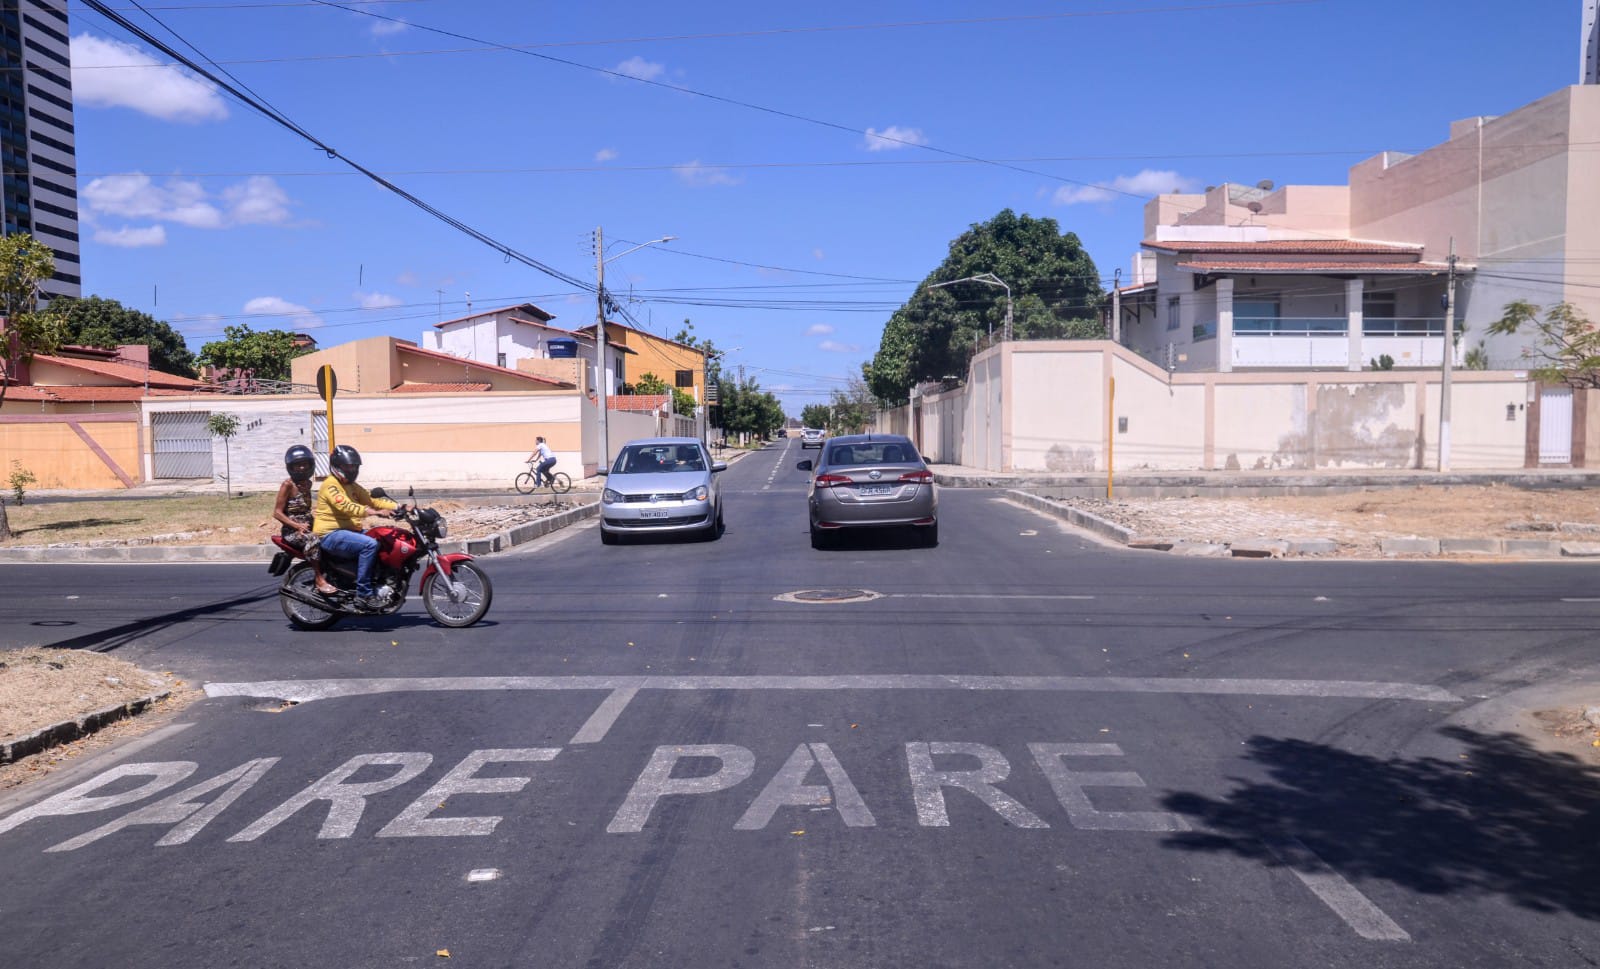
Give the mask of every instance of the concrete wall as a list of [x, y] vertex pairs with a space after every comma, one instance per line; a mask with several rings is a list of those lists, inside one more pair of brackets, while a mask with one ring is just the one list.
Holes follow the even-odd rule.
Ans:
[[[363, 455], [363, 483], [392, 487], [415, 481], [509, 482], [522, 470], [538, 435], [545, 436], [562, 469], [575, 476], [584, 464], [579, 396], [574, 393], [355, 396], [342, 393], [335, 401], [334, 443], [354, 445]], [[325, 409], [320, 398], [296, 395], [268, 397], [150, 399], [145, 406], [145, 441], [149, 442], [149, 414], [171, 411], [205, 411], [234, 414], [241, 421], [241, 432], [232, 439], [233, 482], [236, 487], [271, 487], [283, 480], [282, 454], [292, 443], [312, 444], [312, 414]], [[219, 481], [226, 465], [221, 441], [214, 443], [213, 466]], [[145, 474], [149, 475], [149, 443], [145, 443]]]
[[[0, 417], [0, 485], [7, 481], [15, 461], [38, 480], [28, 487], [34, 489], [82, 488], [115, 489], [141, 481], [138, 414], [130, 413], [125, 416], [80, 414], [9, 416]], [[128, 480], [118, 476], [119, 469]]]
[[[1105, 472], [1109, 456], [1116, 470], [1345, 470], [1436, 467], [1440, 376], [1422, 371], [1351, 374], [1307, 371], [1267, 373], [1168, 373], [1109, 341], [1041, 341], [1005, 344], [975, 358], [965, 387], [919, 399], [920, 420], [910, 431], [929, 460], [991, 470], [1072, 473]], [[1521, 469], [1525, 462], [1528, 383], [1524, 374], [1507, 372], [1457, 372], [1453, 383], [1451, 467], [1458, 470]], [[910, 424], [910, 406], [879, 414], [876, 430]], [[985, 463], [984, 429], [992, 436], [997, 423], [1003, 441], [1001, 461]], [[1585, 450], [1600, 464], [1600, 446]]]

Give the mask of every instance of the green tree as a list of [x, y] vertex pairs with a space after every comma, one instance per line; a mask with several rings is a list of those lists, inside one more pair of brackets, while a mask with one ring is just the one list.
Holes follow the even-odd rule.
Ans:
[[692, 416], [697, 406], [693, 396], [678, 388], [667, 384], [665, 380], [649, 372], [640, 375], [632, 386], [635, 393], [650, 395], [671, 394], [674, 412], [681, 415]]
[[845, 389], [832, 391], [831, 399], [832, 422], [828, 430], [833, 433], [863, 433], [876, 415], [878, 401], [863, 377], [851, 377]]
[[1092, 338], [1104, 335], [1097, 318], [1103, 294], [1097, 269], [1074, 232], [1062, 233], [1054, 219], [1034, 218], [1005, 209], [987, 222], [973, 225], [949, 245], [949, 254], [886, 323], [878, 351], [864, 375], [870, 393], [888, 403], [902, 403], [916, 382], [964, 375], [969, 361], [991, 331], [997, 334], [1003, 329], [1007, 297], [1002, 289], [974, 281], [932, 290], [929, 286], [990, 272], [1008, 284], [1013, 300], [1014, 334], [1017, 339], [1055, 339]]
[[226, 472], [225, 476], [229, 497], [232, 497], [231, 480], [231, 438], [238, 433], [240, 426], [240, 421], [235, 415], [220, 412], [211, 414], [207, 421], [207, 426], [210, 433], [223, 439], [225, 447]]
[[[4, 362], [0, 376], [0, 409], [3, 407], [8, 386], [17, 378], [19, 368], [38, 354], [50, 354], [61, 344], [64, 334], [60, 320], [48, 313], [38, 311], [39, 283], [54, 275], [54, 261], [51, 249], [24, 233], [0, 237], [0, 298], [4, 311], [4, 323], [0, 327], [0, 362]], [[0, 496], [0, 540], [9, 539], [12, 534], [6, 512], [4, 498]]]
[[753, 377], [742, 381], [727, 381], [721, 385], [722, 426], [725, 431], [738, 434], [747, 434], [760, 438], [773, 434], [785, 421], [782, 405], [770, 392], [762, 391]]
[[802, 426], [808, 428], [827, 428], [831, 419], [831, 410], [827, 404], [809, 404], [803, 408], [801, 416]]
[[113, 299], [90, 296], [78, 299], [62, 298], [52, 301], [48, 311], [63, 318], [67, 343], [106, 348], [130, 344], [142, 344], [149, 347], [151, 369], [191, 377], [195, 372], [195, 356], [188, 348], [183, 337], [168, 324], [146, 313], [126, 307]]
[[1561, 302], [1545, 311], [1538, 305], [1519, 300], [1506, 305], [1502, 318], [1489, 326], [1488, 333], [1503, 335], [1517, 334], [1525, 325], [1533, 330], [1535, 342], [1523, 348], [1522, 357], [1533, 363], [1529, 373], [1537, 380], [1552, 383], [1565, 383], [1573, 387], [1600, 387], [1600, 329], [1571, 303]]
[[294, 348], [294, 333], [283, 330], [254, 331], [248, 324], [226, 326], [224, 340], [209, 342], [202, 346], [199, 356], [200, 363], [220, 369], [251, 371], [256, 379], [286, 381], [290, 379], [292, 358], [309, 352], [309, 348]]

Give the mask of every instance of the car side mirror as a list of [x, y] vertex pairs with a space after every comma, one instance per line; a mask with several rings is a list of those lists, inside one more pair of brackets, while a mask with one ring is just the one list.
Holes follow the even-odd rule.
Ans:
[[380, 487], [369, 490], [369, 494], [374, 497], [381, 499], [387, 499], [388, 495], [385, 489]]
[[798, 470], [807, 471], [811, 471], [813, 468], [813, 462], [809, 459], [798, 462], [796, 466]]
[[722, 462], [714, 462], [711, 466], [711, 473], [717, 473], [727, 470], [728, 466], [727, 462]]
[[596, 474], [603, 477], [609, 475], [609, 469], [605, 468], [597, 468]]

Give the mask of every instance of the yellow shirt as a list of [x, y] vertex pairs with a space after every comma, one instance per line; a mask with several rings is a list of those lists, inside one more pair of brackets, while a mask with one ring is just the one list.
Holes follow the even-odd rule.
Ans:
[[345, 484], [332, 474], [325, 478], [318, 491], [314, 511], [313, 532], [320, 536], [339, 529], [360, 530], [367, 508], [390, 509], [398, 507], [397, 503], [385, 498], [375, 498], [363, 487], [355, 483]]

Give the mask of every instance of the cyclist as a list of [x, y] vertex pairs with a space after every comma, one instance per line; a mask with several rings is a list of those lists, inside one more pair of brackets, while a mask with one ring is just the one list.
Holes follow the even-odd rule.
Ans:
[[330, 456], [330, 475], [324, 480], [317, 494], [313, 531], [322, 537], [321, 546], [324, 554], [357, 559], [356, 589], [358, 605], [370, 609], [382, 607], [375, 597], [371, 579], [379, 547], [378, 541], [360, 531], [363, 517], [384, 510], [392, 511], [400, 506], [389, 499], [375, 497], [356, 482], [362, 460], [358, 451], [349, 445], [338, 445]]
[[553, 483], [553, 479], [550, 473], [557, 461], [543, 436], [537, 436], [536, 441], [536, 448], [534, 453], [529, 457], [528, 462], [535, 465], [535, 487]]

